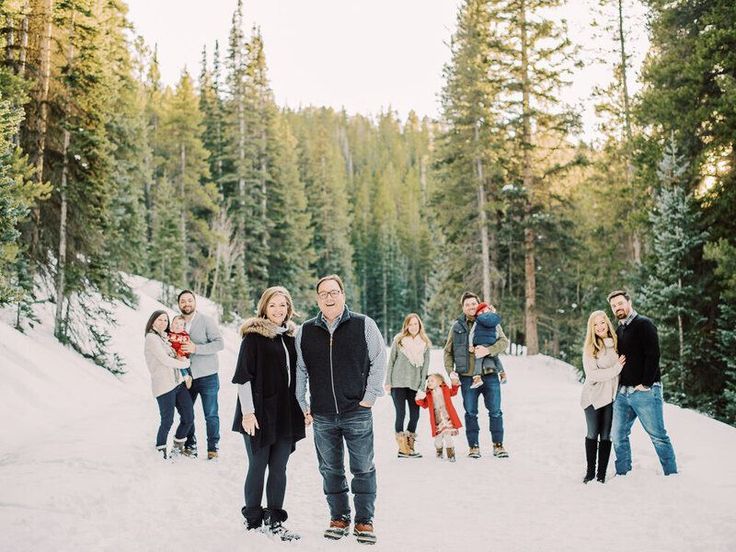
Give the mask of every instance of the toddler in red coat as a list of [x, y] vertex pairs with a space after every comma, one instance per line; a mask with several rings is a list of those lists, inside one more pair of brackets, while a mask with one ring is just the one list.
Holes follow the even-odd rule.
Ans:
[[[168, 336], [169, 341], [176, 354], [179, 359], [189, 358], [190, 354], [182, 351], [181, 349], [183, 344], [191, 342], [190, 334], [185, 329], [185, 320], [180, 314], [172, 318], [170, 330]], [[192, 378], [190, 369], [181, 369], [181, 374], [183, 377], [187, 389], [191, 388], [192, 382]]]
[[452, 402], [451, 397], [456, 395], [460, 387], [459, 378], [454, 371], [451, 378], [451, 387], [448, 387], [443, 376], [437, 373], [429, 374], [426, 385], [426, 392], [421, 390], [417, 392], [415, 400], [418, 405], [429, 410], [430, 424], [436, 450], [436, 458], [443, 459], [443, 447], [446, 451], [447, 459], [451, 462], [455, 462], [454, 436], [458, 435], [458, 430], [462, 425]]

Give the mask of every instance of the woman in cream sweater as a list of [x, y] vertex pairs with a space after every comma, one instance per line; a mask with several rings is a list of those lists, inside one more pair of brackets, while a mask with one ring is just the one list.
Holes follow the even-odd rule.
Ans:
[[[583, 365], [585, 376], [581, 399], [581, 405], [585, 413], [587, 428], [587, 434], [585, 442], [587, 469], [583, 482], [587, 483], [594, 478], [604, 484], [611, 448], [611, 439], [610, 435], [612, 423], [613, 405], [617, 392], [619, 375], [625, 362], [625, 356], [619, 356], [616, 350], [617, 341], [616, 333], [608, 316], [602, 311], [595, 311], [589, 316], [583, 354]], [[598, 457], [598, 469], [596, 474], [596, 453]]]
[[189, 359], [178, 359], [168, 340], [169, 320], [168, 314], [162, 310], [157, 310], [150, 316], [145, 329], [144, 355], [151, 377], [153, 394], [158, 403], [160, 414], [160, 422], [155, 447], [162, 453], [164, 460], [170, 456], [167, 447], [168, 435], [174, 420], [174, 409], [179, 410], [180, 422], [174, 437], [174, 452], [183, 453], [186, 437], [194, 421], [193, 404], [189, 393], [184, 384], [180, 369], [189, 368]]
[[[416, 429], [419, 416], [419, 407], [415, 401], [416, 392], [423, 387], [427, 376], [431, 343], [426, 334], [420, 316], [411, 312], [404, 320], [401, 332], [394, 338], [389, 356], [384, 389], [392, 396], [396, 413], [395, 424], [396, 440], [399, 448], [398, 458], [415, 458], [423, 456], [414, 450], [416, 437]], [[405, 413], [408, 404], [409, 418], [405, 432], [404, 427]]]

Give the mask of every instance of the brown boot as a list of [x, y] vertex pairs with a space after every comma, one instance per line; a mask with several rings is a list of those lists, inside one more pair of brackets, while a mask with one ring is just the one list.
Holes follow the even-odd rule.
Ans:
[[395, 434], [396, 441], [398, 446], [398, 452], [397, 456], [400, 458], [406, 458], [410, 457], [410, 450], [408, 445], [407, 436], [405, 432], [400, 432]]
[[437, 448], [436, 446], [436, 458], [441, 459], [443, 458], [443, 448], [441, 447]]
[[452, 462], [456, 462], [454, 447], [447, 447], [447, 457], [448, 461]]
[[416, 433], [406, 432], [407, 440], [407, 444], [409, 451], [409, 456], [413, 458], [421, 458], [422, 454], [415, 451]]

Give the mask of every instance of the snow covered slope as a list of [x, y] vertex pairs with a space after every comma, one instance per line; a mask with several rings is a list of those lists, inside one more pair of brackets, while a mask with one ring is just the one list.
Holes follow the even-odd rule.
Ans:
[[[56, 343], [48, 323], [23, 336], [6, 323], [11, 313], [0, 313], [0, 327], [0, 551], [156, 551], [160, 550], [235, 551], [279, 550], [286, 546], [305, 551], [365, 549], [352, 540], [328, 543], [320, 535], [329, 520], [310, 432], [290, 460], [286, 506], [290, 516], [288, 526], [304, 535], [299, 543], [274, 543], [263, 535], [245, 533], [240, 513], [246, 459], [241, 436], [230, 431], [236, 394], [230, 382], [239, 344], [236, 329], [225, 329], [226, 349], [221, 355], [221, 459], [213, 463], [200, 459], [163, 463], [152, 450], [159, 416], [143, 360], [143, 328], [150, 312], [159, 307], [157, 284], [136, 277], [133, 281], [141, 299], [137, 311], [121, 306], [116, 311], [120, 325], [112, 345], [126, 360], [128, 373], [118, 379]], [[507, 447], [512, 457], [504, 461], [491, 457], [488, 433], [482, 433], [482, 459], [467, 459], [462, 435], [455, 465], [435, 460], [425, 411], [420, 420], [418, 449], [426, 455], [421, 459], [397, 459], [393, 434], [393, 410], [390, 399], [381, 398], [374, 409], [376, 454], [379, 490], [375, 523], [379, 541], [374, 550], [477, 551], [736, 551], [736, 430], [691, 411], [667, 405], [665, 415], [682, 474], [664, 478], [652, 447], [637, 423], [633, 436], [634, 471], [626, 478], [611, 478], [607, 484], [582, 485], [584, 418], [578, 403], [580, 387], [570, 366], [546, 357], [507, 357], [509, 384], [503, 387]], [[196, 407], [198, 434], [205, 435], [200, 405]], [[433, 362], [441, 363], [441, 351], [433, 351]]]

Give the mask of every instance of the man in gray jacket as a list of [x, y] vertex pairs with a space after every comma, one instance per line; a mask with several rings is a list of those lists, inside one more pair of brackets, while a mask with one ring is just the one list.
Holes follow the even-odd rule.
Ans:
[[[178, 297], [178, 305], [185, 322], [185, 329], [190, 335], [191, 342], [183, 344], [181, 350], [190, 355], [190, 365], [193, 381], [189, 391], [194, 405], [198, 396], [201, 395], [206, 424], [208, 459], [214, 459], [218, 457], [219, 430], [218, 398], [219, 382], [217, 353], [224, 349], [224, 341], [218, 326], [214, 320], [196, 310], [196, 298], [191, 290], [183, 290]], [[197, 442], [193, 424], [185, 444], [185, 454], [197, 456]]]

